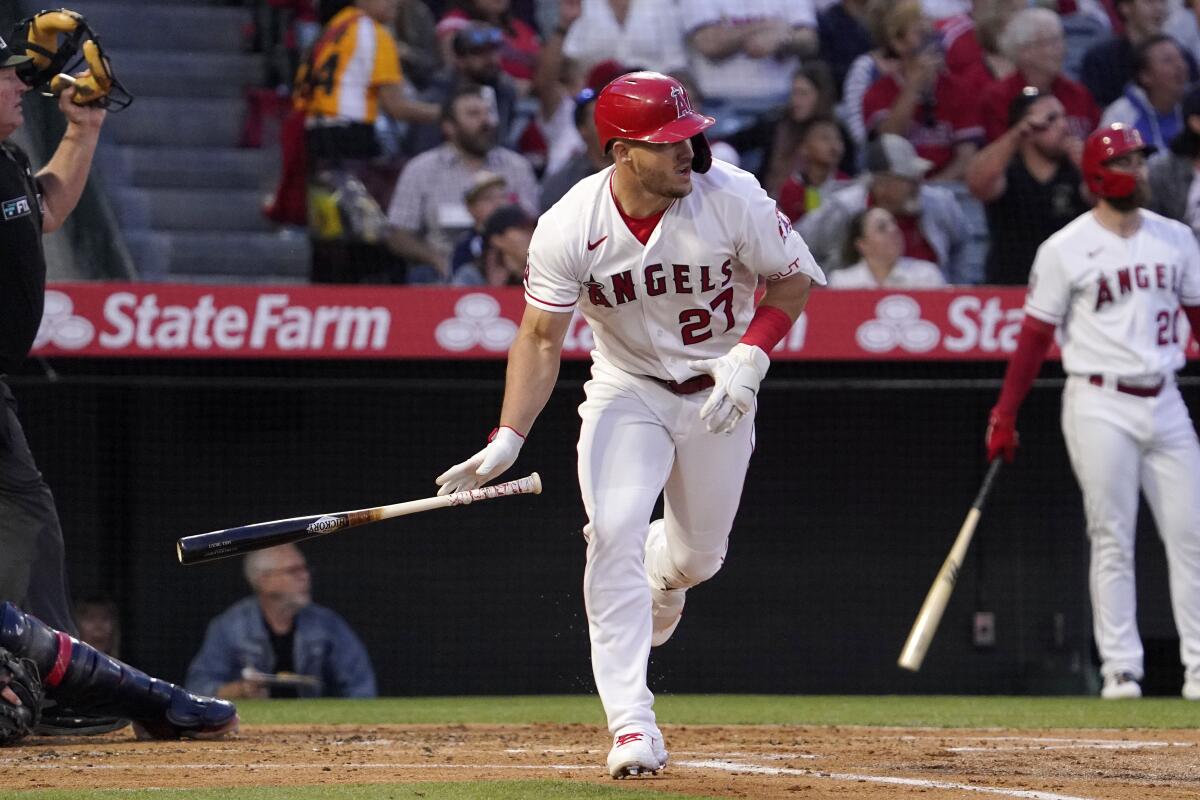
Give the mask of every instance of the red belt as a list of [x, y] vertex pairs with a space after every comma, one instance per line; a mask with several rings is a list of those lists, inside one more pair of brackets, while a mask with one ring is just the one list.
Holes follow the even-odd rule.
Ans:
[[[1140, 386], [1128, 384], [1118, 381], [1115, 384], [1116, 391], [1139, 397], [1157, 397], [1165, 384], [1165, 381], [1160, 381], [1158, 384], [1150, 386]], [[1096, 386], [1104, 386], [1104, 376], [1095, 373], [1088, 378], [1089, 383]]]
[[712, 387], [716, 384], [714, 378], [710, 375], [702, 374], [682, 382], [668, 381], [661, 381], [665, 386], [673, 392], [680, 395], [689, 395]]

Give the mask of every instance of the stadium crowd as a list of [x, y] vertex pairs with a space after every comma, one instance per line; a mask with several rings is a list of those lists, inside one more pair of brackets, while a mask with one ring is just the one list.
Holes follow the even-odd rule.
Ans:
[[530, 226], [578, 180], [607, 166], [591, 117], [595, 96], [614, 76], [642, 68], [672, 74], [688, 88], [693, 104], [718, 120], [709, 133], [715, 155], [753, 173], [797, 227], [836, 286], [979, 284], [1024, 285], [1038, 244], [1092, 204], [1078, 172], [1083, 139], [1102, 122], [1134, 126], [1158, 151], [1152, 163], [1153, 209], [1200, 229], [1200, 183], [1194, 180], [1200, 137], [1200, 89], [1193, 89], [1200, 57], [1200, 0], [559, 0], [258, 0], [263, 49], [273, 53], [271, 76], [294, 100], [293, 116], [284, 126], [284, 171], [266, 214], [277, 222], [307, 225], [313, 246], [313, 281], [519, 285]]

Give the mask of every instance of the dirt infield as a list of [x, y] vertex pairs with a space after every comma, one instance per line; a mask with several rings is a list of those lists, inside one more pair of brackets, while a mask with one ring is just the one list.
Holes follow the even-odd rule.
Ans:
[[[1041, 800], [1184, 798], [1200, 797], [1200, 731], [1152, 730], [956, 730], [843, 727], [664, 726], [672, 763], [661, 775], [637, 779], [637, 787], [710, 797], [785, 798], [1020, 797]], [[581, 725], [465, 726], [247, 726], [236, 739], [213, 742], [136, 742], [128, 730], [92, 739], [36, 738], [0, 752], [0, 771], [5, 789], [280, 786], [344, 783], [397, 783], [438, 780], [512, 780], [549, 778], [612, 784], [603, 767], [608, 742], [602, 731]]]

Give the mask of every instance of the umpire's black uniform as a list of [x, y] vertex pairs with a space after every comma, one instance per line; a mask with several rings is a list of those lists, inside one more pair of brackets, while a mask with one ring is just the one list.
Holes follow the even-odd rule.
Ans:
[[77, 635], [70, 609], [65, 577], [63, 536], [50, 489], [37, 468], [18, 419], [16, 402], [2, 374], [22, 361], [32, 347], [43, 313], [46, 271], [42, 240], [41, 192], [27, 157], [16, 145], [0, 141], [0, 601], [10, 600], [55, 628]]

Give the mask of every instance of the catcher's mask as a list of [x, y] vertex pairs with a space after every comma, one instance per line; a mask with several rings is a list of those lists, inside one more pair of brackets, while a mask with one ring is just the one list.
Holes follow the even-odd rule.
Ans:
[[33, 89], [49, 96], [56, 96], [69, 86], [74, 86], [76, 91], [73, 102], [80, 105], [92, 105], [116, 111], [124, 109], [133, 101], [133, 97], [115, 76], [109, 59], [102, 49], [99, 38], [81, 14], [67, 9], [58, 9], [39, 12], [17, 23], [12, 32], [10, 46], [13, 51], [27, 55], [32, 59], [16, 69], [21, 80]]

